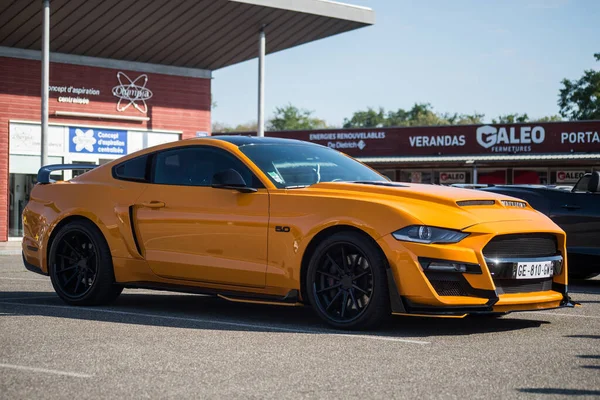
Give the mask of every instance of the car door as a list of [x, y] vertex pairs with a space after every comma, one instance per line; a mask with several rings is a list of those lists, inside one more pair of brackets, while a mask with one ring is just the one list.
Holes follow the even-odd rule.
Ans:
[[[262, 184], [238, 158], [225, 150], [210, 146], [184, 146], [156, 153], [152, 162], [152, 182], [136, 202], [135, 211], [136, 230], [139, 236], [140, 247], [152, 271], [162, 277], [176, 279], [242, 286], [261, 287], [265, 285], [267, 258], [267, 235], [269, 211], [269, 194]], [[243, 176], [248, 185], [254, 185], [258, 190], [252, 193], [242, 193], [236, 190], [210, 187], [214, 173], [232, 168]]]
[[600, 193], [592, 193], [587, 191], [587, 181], [584, 188], [575, 187], [574, 191], [570, 192], [557, 192], [552, 200], [552, 207], [551, 218], [567, 233], [567, 245], [570, 251], [574, 251], [578, 253], [588, 254], [591, 249], [600, 247]]

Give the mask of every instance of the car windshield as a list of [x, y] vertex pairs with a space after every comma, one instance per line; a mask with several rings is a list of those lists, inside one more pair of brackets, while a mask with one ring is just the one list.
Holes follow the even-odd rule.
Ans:
[[319, 182], [358, 181], [378, 182], [390, 180], [366, 166], [332, 149], [326, 147], [314, 145], [291, 144], [254, 144], [241, 146], [240, 150], [263, 171], [278, 188], [305, 187]]

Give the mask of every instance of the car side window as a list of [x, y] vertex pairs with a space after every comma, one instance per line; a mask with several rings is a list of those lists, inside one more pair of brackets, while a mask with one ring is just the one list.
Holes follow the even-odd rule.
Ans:
[[194, 186], [210, 186], [214, 175], [218, 172], [228, 169], [233, 169], [240, 173], [248, 185], [256, 188], [260, 188], [264, 187], [254, 175], [239, 159], [223, 150], [215, 148], [195, 146], [187, 146], [159, 152], [155, 156], [153, 172], [153, 183], [167, 185]]
[[591, 178], [591, 176], [589, 175], [585, 175], [579, 179], [572, 191], [575, 192], [587, 192], [588, 188], [588, 184]]
[[113, 176], [117, 179], [123, 180], [138, 181], [143, 182], [147, 181], [147, 169], [148, 155], [144, 155], [124, 162], [119, 164], [113, 168]]

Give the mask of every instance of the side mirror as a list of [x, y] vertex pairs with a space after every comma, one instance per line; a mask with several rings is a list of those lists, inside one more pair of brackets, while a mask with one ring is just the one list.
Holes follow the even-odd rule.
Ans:
[[248, 186], [239, 172], [233, 169], [227, 169], [214, 174], [212, 180], [211, 187], [221, 189], [229, 189], [236, 190], [243, 193], [250, 193], [255, 192], [258, 190]]

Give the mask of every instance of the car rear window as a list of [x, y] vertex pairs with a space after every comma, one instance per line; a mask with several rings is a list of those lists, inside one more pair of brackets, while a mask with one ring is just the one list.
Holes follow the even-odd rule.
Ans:
[[123, 180], [142, 181], [147, 181], [147, 169], [148, 155], [144, 155], [124, 162], [114, 167], [113, 172], [115, 178]]

